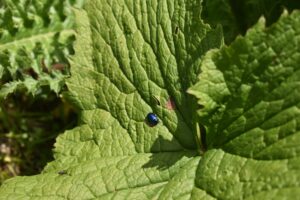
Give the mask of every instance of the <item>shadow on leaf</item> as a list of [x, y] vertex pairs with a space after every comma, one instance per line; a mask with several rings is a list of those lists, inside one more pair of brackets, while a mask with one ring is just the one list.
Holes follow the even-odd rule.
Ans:
[[157, 147], [162, 145], [167, 146], [172, 146], [174, 143], [173, 139], [172, 141], [164, 139], [161, 135], [155, 141], [151, 149], [152, 154], [149, 161], [145, 164], [144, 163], [143, 168], [156, 168], [160, 170], [164, 170], [176, 165], [177, 161], [184, 159], [184, 157], [188, 158], [193, 157], [197, 155], [196, 151], [184, 150], [184, 149], [176, 151], [168, 151], [160, 152], [162, 151], [157, 151]]

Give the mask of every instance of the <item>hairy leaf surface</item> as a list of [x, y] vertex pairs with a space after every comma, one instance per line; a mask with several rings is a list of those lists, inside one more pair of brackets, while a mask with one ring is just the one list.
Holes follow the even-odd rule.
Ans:
[[201, 123], [205, 125], [208, 150], [200, 162], [196, 180], [200, 186], [214, 196], [229, 199], [272, 199], [293, 198], [299, 195], [300, 157], [300, 113], [299, 109], [300, 103], [300, 69], [299, 65], [300, 57], [299, 39], [300, 31], [299, 25], [300, 21], [300, 14], [298, 10], [289, 16], [285, 12], [277, 24], [265, 29], [263, 19], [253, 29], [248, 32], [245, 38], [238, 38], [231, 46], [208, 52], [202, 63], [202, 72], [199, 78], [199, 82], [188, 91], [199, 99], [198, 103], [204, 107], [198, 112]]

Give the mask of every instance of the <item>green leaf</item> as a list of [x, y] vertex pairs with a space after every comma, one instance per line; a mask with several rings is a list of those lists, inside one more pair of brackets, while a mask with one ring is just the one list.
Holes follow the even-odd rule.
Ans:
[[[194, 187], [195, 172], [200, 159], [195, 140], [194, 120], [192, 113], [196, 102], [185, 91], [196, 82], [200, 68], [201, 56], [211, 48], [218, 48], [222, 43], [222, 33], [219, 29], [213, 30], [200, 19], [201, 1], [139, 1], [88, 1], [84, 8], [88, 12], [76, 10], [77, 28], [77, 40], [75, 49], [76, 55], [70, 59], [72, 77], [66, 82], [70, 92], [66, 96], [80, 111], [80, 126], [61, 135], [57, 140], [55, 151], [55, 161], [49, 164], [41, 175], [24, 178], [18, 178], [8, 181], [3, 185], [0, 198], [9, 198], [11, 194], [16, 198], [24, 199], [59, 198], [81, 199], [94, 198], [138, 198], [142, 199], [175, 196], [188, 198]], [[160, 121], [156, 127], [150, 127], [145, 122], [145, 117], [150, 112], [156, 113]], [[22, 188], [19, 192], [12, 192], [15, 187]], [[205, 196], [205, 192], [197, 191]], [[159, 106], [154, 98], [160, 102]]]
[[[53, 82], [59, 82], [59, 85], [64, 85], [65, 76], [62, 75], [68, 75], [68, 62], [66, 57], [73, 53], [72, 45], [74, 38], [74, 31], [72, 30], [74, 25], [74, 16], [71, 9], [72, 5], [80, 6], [83, 0], [70, 1], [72, 0], [61, 1], [57, 0], [53, 1], [47, 0], [19, 0], [17, 1], [5, 0], [1, 3], [0, 12], [0, 76], [5, 84], [0, 91], [2, 98], [6, 96], [17, 89], [26, 88], [28, 91], [39, 90], [41, 85], [45, 85], [45, 78], [51, 90], [57, 93], [61, 90], [61, 87], [54, 88], [50, 85], [57, 84]], [[57, 64], [64, 65], [64, 73], [54, 68]]]
[[234, 14], [234, 11], [231, 5], [229, 0], [204, 0], [203, 3], [203, 9], [202, 16], [204, 20], [212, 26], [214, 27], [218, 25], [218, 24], [222, 25], [223, 30], [224, 34], [224, 39], [226, 44], [230, 44], [235, 38], [237, 35], [241, 33], [238, 20]]
[[204, 107], [199, 112], [199, 121], [205, 125], [208, 150], [200, 162], [196, 179], [198, 185], [213, 196], [228, 199], [290, 199], [299, 195], [300, 159], [300, 114], [299, 110], [300, 94], [300, 69], [299, 65], [300, 59], [298, 42], [300, 42], [300, 14], [298, 10], [289, 16], [285, 12], [277, 24], [265, 29], [263, 19], [251, 30], [247, 34], [245, 38], [238, 38], [231, 46], [208, 52], [202, 63], [202, 72], [199, 77], [199, 82], [188, 91], [198, 98], [198, 103]]
[[48, 86], [50, 90], [56, 92], [54, 93], [59, 93], [63, 87], [64, 85], [64, 80], [66, 76], [60, 73], [55, 73], [55, 77], [52, 78], [52, 77], [46, 74], [40, 74], [39, 79], [37, 80], [31, 77], [26, 77], [22, 82], [21, 80], [11, 81], [3, 85], [0, 92], [0, 99], [4, 99], [5, 98], [10, 94], [14, 93], [20, 90], [22, 91], [26, 91], [31, 94], [35, 95], [42, 92], [40, 91], [43, 86]]

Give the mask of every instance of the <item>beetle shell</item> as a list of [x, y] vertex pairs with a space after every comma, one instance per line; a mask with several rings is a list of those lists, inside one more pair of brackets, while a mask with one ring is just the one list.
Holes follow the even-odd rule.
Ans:
[[152, 127], [155, 126], [159, 123], [159, 120], [156, 114], [152, 113], [148, 113], [146, 117], [146, 121], [148, 125]]

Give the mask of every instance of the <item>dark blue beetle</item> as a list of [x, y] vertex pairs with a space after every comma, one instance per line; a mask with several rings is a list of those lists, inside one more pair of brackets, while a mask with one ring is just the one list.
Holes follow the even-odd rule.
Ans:
[[159, 122], [159, 120], [156, 114], [152, 113], [148, 113], [146, 117], [146, 121], [149, 126], [151, 127], [156, 126]]

